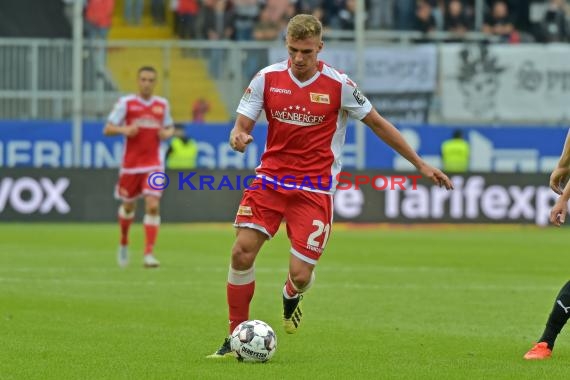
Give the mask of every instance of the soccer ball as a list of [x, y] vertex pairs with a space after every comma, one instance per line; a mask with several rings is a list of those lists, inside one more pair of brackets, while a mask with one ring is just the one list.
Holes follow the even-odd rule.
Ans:
[[249, 362], [266, 362], [274, 355], [277, 343], [277, 339], [274, 330], [266, 323], [259, 320], [250, 320], [241, 323], [236, 327], [232, 333], [230, 342], [232, 350], [236, 352], [239, 360]]

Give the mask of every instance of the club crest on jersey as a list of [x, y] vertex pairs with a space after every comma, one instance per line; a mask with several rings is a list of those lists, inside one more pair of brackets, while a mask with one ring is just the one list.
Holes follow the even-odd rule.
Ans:
[[246, 102], [249, 102], [252, 94], [252, 89], [248, 87], [245, 91], [242, 97], [242, 100]]
[[311, 91], [310, 96], [311, 102], [318, 103], [326, 104], [330, 104], [330, 98], [329, 94], [313, 93]]
[[158, 106], [153, 106], [152, 109], [151, 109], [154, 114], [161, 115], [163, 114], [163, 107], [156, 105]]
[[355, 88], [353, 95], [357, 103], [362, 106], [366, 101], [366, 98], [358, 88]]
[[237, 215], [244, 216], [253, 216], [252, 209], [250, 206], [240, 205], [238, 209]]

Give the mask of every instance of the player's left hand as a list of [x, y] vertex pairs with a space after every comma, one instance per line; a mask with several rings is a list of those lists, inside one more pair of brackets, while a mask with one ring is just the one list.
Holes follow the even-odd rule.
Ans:
[[440, 170], [430, 165], [424, 163], [419, 169], [420, 173], [425, 177], [440, 187], [445, 187], [448, 191], [454, 188], [451, 180]]
[[563, 196], [558, 198], [555, 204], [551, 210], [550, 217], [550, 222], [556, 226], [561, 226], [565, 222], [565, 218], [567, 213], [567, 200], [565, 200]]

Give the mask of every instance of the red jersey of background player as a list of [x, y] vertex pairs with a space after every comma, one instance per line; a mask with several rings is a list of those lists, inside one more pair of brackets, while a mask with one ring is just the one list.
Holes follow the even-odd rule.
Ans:
[[163, 168], [160, 151], [160, 139], [158, 133], [159, 129], [174, 125], [170, 112], [170, 107], [168, 101], [162, 97], [154, 96], [147, 100], [135, 95], [129, 95], [120, 98], [109, 116], [108, 121], [115, 125], [135, 125], [139, 128], [139, 132], [135, 136], [126, 138], [121, 168], [121, 173], [141, 173], [153, 171], [162, 170]]
[[[286, 182], [301, 187], [304, 179], [310, 178], [309, 186], [300, 188], [307, 190], [330, 189], [333, 193], [337, 183], [336, 176], [341, 170], [341, 154], [345, 139], [347, 116], [361, 121], [371, 110], [372, 106], [352, 81], [347, 76], [319, 61], [317, 73], [309, 80], [301, 82], [291, 74], [289, 61], [284, 61], [264, 68], [256, 75], [245, 92], [236, 111], [255, 121], [263, 108], [269, 123], [266, 147], [256, 172], [269, 180], [276, 176], [280, 182], [287, 175]], [[294, 176], [295, 180], [288, 180]]]

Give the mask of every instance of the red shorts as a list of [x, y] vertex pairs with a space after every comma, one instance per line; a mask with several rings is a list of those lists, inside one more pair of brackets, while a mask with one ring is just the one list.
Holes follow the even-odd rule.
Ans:
[[146, 195], [150, 195], [158, 197], [161, 197], [162, 193], [162, 189], [155, 189], [150, 186], [148, 178], [151, 173], [140, 173], [126, 174], [120, 174], [118, 182], [115, 188], [115, 198], [127, 202], [133, 201], [142, 196]]
[[247, 227], [259, 230], [264, 233], [270, 238], [276, 234], [284, 218], [287, 226], [287, 234], [291, 243], [291, 253], [307, 263], [315, 264], [323, 252], [331, 231], [333, 211], [332, 195], [309, 191], [294, 189], [286, 189], [279, 186], [275, 187], [266, 182], [265, 189], [261, 185], [261, 179], [256, 179], [249, 187], [258, 186], [258, 189], [246, 189], [241, 200], [234, 226], [239, 227]]

